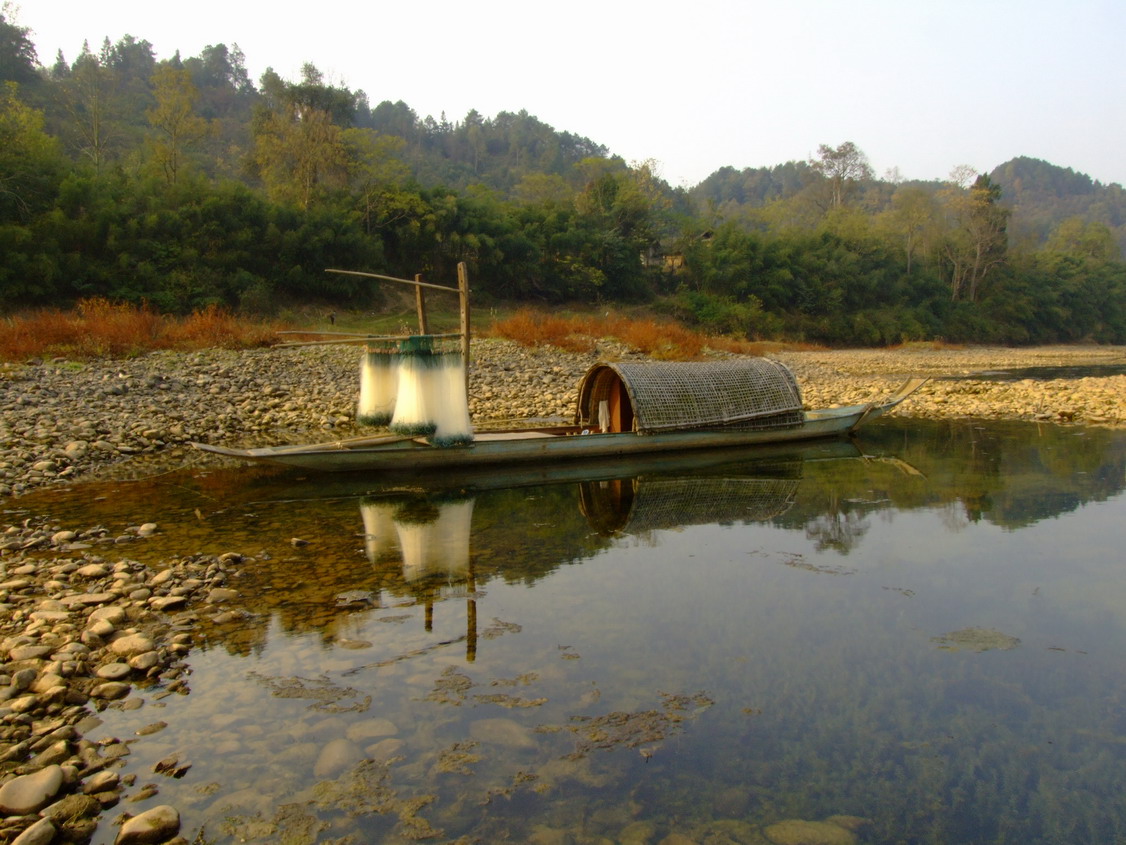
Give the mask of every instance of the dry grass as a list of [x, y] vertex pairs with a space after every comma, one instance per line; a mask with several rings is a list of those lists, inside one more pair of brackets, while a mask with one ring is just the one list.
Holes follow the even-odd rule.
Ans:
[[794, 345], [775, 342], [741, 340], [725, 337], [701, 335], [675, 322], [614, 316], [597, 316], [593, 315], [562, 317], [531, 309], [521, 309], [509, 317], [495, 321], [486, 333], [490, 336], [510, 339], [527, 346], [550, 345], [572, 352], [592, 352], [600, 338], [612, 338], [636, 351], [657, 359], [674, 360], [693, 360], [703, 357], [707, 349], [739, 354], [760, 356], [787, 349], [795, 349]]
[[938, 351], [961, 350], [966, 348], [964, 344], [952, 343], [940, 339], [925, 341], [909, 341], [887, 347], [888, 351], [903, 350], [933, 350]]
[[209, 306], [204, 310], [194, 312], [190, 315], [169, 325], [166, 336], [176, 349], [194, 349], [217, 347], [236, 349], [269, 346], [277, 342], [276, 333], [280, 326], [256, 322], [251, 322], [237, 318], [229, 312], [214, 306]]
[[[268, 346], [277, 342], [276, 333], [281, 326], [246, 320], [213, 306], [181, 318], [160, 314], [147, 305], [136, 306], [95, 298], [80, 301], [73, 311], [50, 309], [4, 318], [0, 322], [0, 361], [22, 361], [31, 358], [62, 357], [76, 359], [107, 357], [128, 357], [159, 349], [188, 350], [216, 347], [239, 349]], [[484, 334], [511, 339], [528, 346], [548, 345], [579, 353], [591, 353], [600, 339], [611, 339], [655, 359], [690, 360], [702, 358], [708, 349], [748, 355], [763, 355], [796, 347], [790, 344], [750, 341], [698, 334], [675, 322], [645, 317], [627, 317], [609, 313], [561, 316], [524, 307], [506, 318], [496, 320]]]
[[495, 321], [485, 333], [489, 336], [507, 338], [526, 346], [552, 345], [571, 352], [588, 352], [593, 350], [597, 337], [584, 329], [578, 318], [553, 316], [533, 309], [523, 308], [515, 312], [512, 316]]
[[112, 302], [102, 298], [81, 300], [73, 311], [50, 309], [6, 318], [0, 336], [0, 360], [17, 361], [35, 357], [64, 357], [78, 359], [105, 357], [128, 357], [159, 349], [188, 350], [208, 347], [247, 348], [274, 344], [276, 327], [238, 319], [222, 309], [210, 307], [184, 318], [177, 318], [160, 314], [147, 305], [138, 306]]
[[496, 321], [487, 332], [490, 336], [507, 338], [527, 346], [550, 345], [572, 352], [591, 352], [600, 338], [612, 338], [636, 350], [656, 358], [685, 359], [700, 357], [704, 348], [704, 339], [679, 324], [609, 316], [601, 317], [591, 315], [562, 317], [531, 309], [520, 309], [510, 317]]

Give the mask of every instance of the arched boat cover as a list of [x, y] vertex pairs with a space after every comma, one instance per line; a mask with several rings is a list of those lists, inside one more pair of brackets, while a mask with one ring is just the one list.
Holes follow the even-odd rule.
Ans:
[[706, 428], [786, 428], [801, 425], [804, 419], [800, 390], [791, 371], [782, 364], [762, 357], [705, 362], [617, 362], [595, 364], [580, 382], [576, 420], [581, 424], [600, 427], [604, 430], [645, 433]]

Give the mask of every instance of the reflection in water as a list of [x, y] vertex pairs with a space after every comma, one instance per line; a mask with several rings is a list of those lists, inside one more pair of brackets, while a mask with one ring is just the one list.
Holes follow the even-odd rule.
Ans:
[[[638, 534], [653, 530], [704, 524], [767, 520], [784, 512], [792, 505], [798, 486], [802, 462], [795, 460], [784, 469], [796, 477], [770, 478], [674, 478], [644, 477], [580, 483], [579, 489], [582, 512], [599, 532], [608, 536], [623, 533]], [[773, 468], [762, 467], [763, 472]]]
[[467, 500], [443, 503], [435, 507], [425, 507], [413, 510], [403, 507], [395, 514], [394, 521], [403, 557], [403, 572], [407, 582], [437, 575], [450, 580], [466, 578], [469, 568], [469, 549], [470, 529], [474, 500]]
[[[857, 447], [830, 443], [703, 466], [656, 464], [592, 468], [593, 477], [546, 485], [537, 477], [476, 476], [385, 488], [363, 479], [304, 482], [291, 477], [217, 472], [138, 485], [74, 488], [23, 502], [65, 525], [160, 523], [162, 533], [123, 552], [155, 567], [172, 554], [240, 552], [247, 556], [230, 578], [243, 616], [234, 624], [206, 604], [174, 623], [195, 634], [190, 695], [165, 697], [153, 687], [109, 707], [88, 739], [129, 738], [159, 721], [168, 726], [135, 740], [120, 772], [160, 789], [151, 799], [122, 804], [134, 813], [161, 802], [181, 808], [186, 836], [210, 842], [433, 841], [658, 842], [675, 834], [700, 843], [760, 843], [815, 830], [840, 842], [1114, 842], [1126, 828], [1126, 674], [1126, 584], [1120, 574], [1126, 435], [1093, 429], [889, 421], [874, 425]], [[175, 752], [195, 764], [181, 780], [156, 777], [153, 765]], [[111, 843], [116, 830], [106, 820], [94, 842]]]
[[396, 506], [392, 503], [375, 501], [362, 504], [360, 509], [364, 528], [365, 552], [370, 562], [374, 565], [387, 555], [395, 551], [398, 539], [393, 514]]
[[461, 594], [466, 598], [466, 658], [469, 663], [475, 660], [478, 636], [474, 579], [470, 550], [471, 527], [474, 499], [445, 500], [435, 504], [423, 496], [399, 501], [366, 501], [360, 505], [365, 534], [365, 550], [372, 566], [383, 563], [395, 547], [393, 541], [396, 537], [402, 560], [402, 577], [425, 607], [425, 631], [433, 631], [433, 611], [435, 597], [449, 598]]

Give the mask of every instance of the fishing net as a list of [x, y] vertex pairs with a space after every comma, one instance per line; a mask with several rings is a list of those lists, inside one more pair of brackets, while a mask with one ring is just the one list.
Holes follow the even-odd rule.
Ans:
[[445, 348], [431, 336], [419, 335], [403, 339], [398, 348], [398, 391], [389, 429], [394, 433], [411, 437], [426, 436], [432, 445], [445, 447], [468, 443], [473, 439], [468, 407], [465, 362], [459, 348]]
[[392, 344], [366, 345], [361, 361], [360, 390], [357, 406], [356, 419], [358, 424], [374, 426], [386, 426], [391, 422], [396, 404], [398, 388], [398, 372], [400, 364], [397, 347]]

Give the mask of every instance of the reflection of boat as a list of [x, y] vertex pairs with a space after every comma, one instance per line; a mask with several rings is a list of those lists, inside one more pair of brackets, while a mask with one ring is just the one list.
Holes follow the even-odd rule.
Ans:
[[[787, 510], [792, 505], [806, 460], [856, 459], [855, 445], [843, 442], [775, 450], [770, 457], [715, 466], [683, 463], [666, 474], [621, 475], [623, 464], [586, 479], [554, 484], [551, 489], [572, 491], [570, 497], [556, 498], [539, 506], [540, 495], [517, 499], [536, 515], [529, 517], [510, 512], [507, 519], [498, 520], [489, 500], [505, 496], [509, 487], [452, 490], [444, 485], [419, 486], [412, 490], [390, 487], [381, 492], [369, 491], [360, 500], [367, 558], [377, 571], [390, 576], [384, 583], [395, 595], [409, 595], [424, 608], [424, 630], [433, 631], [435, 604], [453, 599], [466, 601], [466, 635], [439, 642], [437, 648], [465, 641], [467, 661], [476, 659], [478, 579], [511, 575], [521, 567], [510, 554], [498, 553], [497, 533], [509, 536], [515, 528], [525, 539], [519, 546], [550, 546], [555, 531], [576, 539], [588, 550], [605, 546], [611, 536], [701, 524], [767, 520]], [[552, 520], [548, 533], [529, 545], [521, 529], [543, 524], [549, 513]], [[573, 548], [563, 541], [561, 556], [550, 568], [573, 558]], [[474, 522], [474, 511], [478, 499], [491, 514]], [[562, 509], [558, 508], [565, 500], [579, 507]], [[649, 471], [660, 465], [648, 462]]]
[[269, 462], [317, 471], [367, 470], [385, 472], [553, 462], [677, 453], [687, 450], [719, 449], [791, 442], [845, 435], [892, 409], [926, 381], [910, 378], [886, 401], [803, 412], [797, 384], [785, 366], [762, 358], [700, 363], [637, 362], [594, 365], [580, 386], [576, 424], [478, 432], [472, 441], [439, 447], [425, 437], [389, 434], [313, 444], [239, 449], [193, 443], [199, 449], [244, 460]]
[[[340, 473], [323, 476], [314, 487], [306, 483], [306, 478], [288, 473], [263, 473], [239, 488], [253, 503], [363, 498], [366, 502], [384, 501], [399, 502], [408, 497], [426, 494], [461, 497], [498, 489], [663, 476], [759, 475], [765, 467], [809, 461], [863, 457], [858, 438], [844, 438], [762, 445], [750, 450], [737, 448], [590, 459], [586, 461], [543, 465], [528, 463], [497, 466], [464, 467], [441, 473], [421, 473], [413, 471], [388, 471], [375, 478], [359, 473]], [[391, 519], [397, 504], [390, 504], [381, 524], [391, 525], [391, 536], [395, 534]], [[386, 534], [375, 522], [366, 533], [374, 537]], [[242, 476], [238, 468], [223, 471], [234, 479]], [[777, 474], [770, 468], [767, 475]]]
[[751, 477], [703, 476], [696, 478], [675, 478], [643, 477], [610, 481], [583, 482], [580, 486], [580, 503], [584, 514], [595, 529], [606, 535], [625, 533], [636, 534], [651, 530], [677, 528], [689, 525], [767, 520], [788, 510], [794, 501], [800, 479], [801, 461], [795, 461], [777, 477]]

